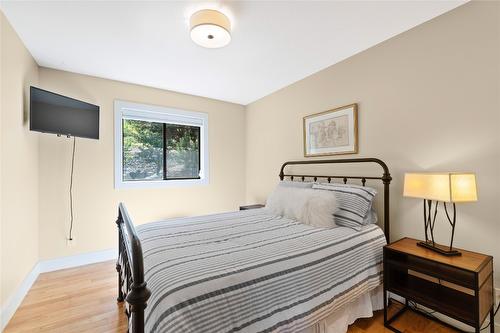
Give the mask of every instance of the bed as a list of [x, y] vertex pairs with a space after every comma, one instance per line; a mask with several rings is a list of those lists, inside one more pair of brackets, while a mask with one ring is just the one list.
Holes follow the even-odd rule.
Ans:
[[[305, 333], [338, 331], [357, 318], [368, 315], [383, 304], [380, 288], [382, 281], [382, 248], [389, 240], [389, 187], [391, 176], [385, 162], [372, 158], [299, 161], [286, 162], [282, 165], [279, 176], [281, 180], [303, 181], [324, 179], [328, 183], [338, 178], [344, 183], [355, 179], [364, 186], [367, 181], [383, 181], [383, 230], [377, 225], [367, 225], [358, 231], [344, 227], [330, 229], [311, 227], [295, 220], [270, 213], [266, 208], [168, 220], [144, 224], [135, 228], [124, 205], [120, 204], [117, 222], [119, 233], [119, 256], [116, 267], [118, 272], [118, 301], [126, 301], [126, 312], [129, 317], [129, 331], [133, 333], [151, 332], [296, 332]], [[381, 177], [295, 174], [285, 171], [289, 165], [334, 164], [339, 163], [376, 163], [382, 167], [383, 173]]]

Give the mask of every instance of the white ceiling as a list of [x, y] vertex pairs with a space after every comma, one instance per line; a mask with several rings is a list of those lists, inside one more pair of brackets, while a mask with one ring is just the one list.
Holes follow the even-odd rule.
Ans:
[[[41, 1], [27, 2], [1, 1], [1, 8], [38, 63], [42, 66], [229, 101], [245, 105], [454, 8], [467, 1], [282, 1], [180, 2], [149, 2], [141, 1], [87, 2]], [[228, 15], [233, 23], [232, 41], [227, 47], [219, 49], [203, 49], [190, 40], [188, 22], [191, 13], [202, 8], [219, 9]]]

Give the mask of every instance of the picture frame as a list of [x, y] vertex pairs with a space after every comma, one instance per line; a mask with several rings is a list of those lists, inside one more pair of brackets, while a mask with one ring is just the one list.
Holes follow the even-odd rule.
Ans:
[[306, 116], [303, 119], [303, 130], [304, 152], [305, 157], [323, 156], [345, 154], [354, 154], [358, 152], [358, 122], [357, 117], [358, 107], [356, 103], [340, 107], [330, 110]]

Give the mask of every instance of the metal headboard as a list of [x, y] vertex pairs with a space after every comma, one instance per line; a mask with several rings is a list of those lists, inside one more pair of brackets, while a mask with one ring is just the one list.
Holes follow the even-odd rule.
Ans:
[[[298, 178], [302, 181], [309, 179], [316, 181], [321, 178], [326, 180], [330, 183], [332, 179], [342, 179], [345, 185], [349, 179], [354, 179], [361, 180], [362, 185], [365, 186], [367, 180], [381, 180], [384, 186], [383, 195], [384, 232], [388, 244], [390, 241], [390, 236], [389, 191], [389, 186], [392, 179], [388, 167], [382, 160], [375, 158], [355, 158], [353, 159], [318, 160], [292, 161], [285, 162], [281, 167], [279, 175], [280, 180], [284, 180], [287, 176], [293, 181]], [[333, 164], [346, 164], [349, 163], [375, 163], [381, 166], [383, 170], [383, 173], [381, 177], [367, 176], [360, 176], [318, 175], [296, 174], [285, 173], [284, 170], [286, 166], [295, 165], [310, 165]]]

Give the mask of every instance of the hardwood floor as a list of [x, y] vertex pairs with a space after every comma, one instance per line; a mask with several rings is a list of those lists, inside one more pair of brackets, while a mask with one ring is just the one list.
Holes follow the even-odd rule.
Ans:
[[[71, 333], [90, 332], [94, 333], [107, 332], [127, 332], [127, 322], [123, 310], [123, 305], [116, 302], [117, 293], [115, 263], [110, 261], [102, 263], [48, 273], [41, 274], [17, 311], [4, 332], [5, 333], [40, 332], [54, 332]], [[399, 318], [393, 325], [404, 332], [411, 333], [429, 332], [438, 333], [450, 333], [455, 331], [428, 320], [416, 314], [408, 313]], [[392, 332], [383, 327], [381, 310], [373, 318], [357, 320], [349, 329], [348, 333], [387, 333]]]
[[87, 332], [126, 332], [127, 324], [122, 305], [116, 302], [117, 290], [117, 282], [114, 262], [105, 262], [86, 266], [41, 274], [6, 328], [5, 333], [38, 332], [62, 332], [66, 333]]

